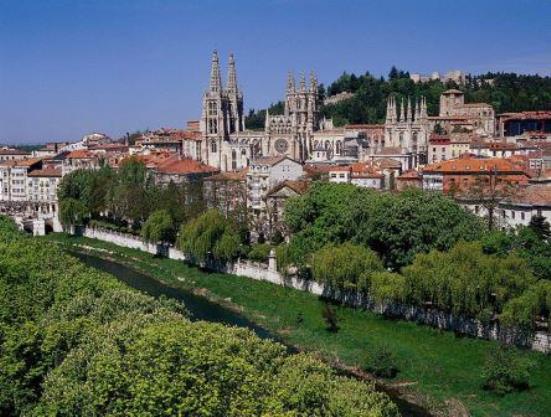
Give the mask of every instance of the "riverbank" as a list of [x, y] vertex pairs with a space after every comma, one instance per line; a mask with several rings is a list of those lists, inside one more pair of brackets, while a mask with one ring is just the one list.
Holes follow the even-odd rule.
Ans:
[[249, 319], [281, 337], [286, 343], [319, 353], [330, 362], [339, 362], [351, 367], [361, 366], [365, 359], [366, 353], [379, 344], [385, 343], [396, 356], [400, 372], [390, 385], [400, 390], [402, 395], [419, 402], [442, 405], [446, 400], [458, 401], [465, 405], [473, 416], [546, 416], [551, 406], [551, 360], [543, 355], [529, 352], [524, 352], [538, 364], [531, 378], [533, 386], [530, 390], [499, 397], [482, 390], [481, 366], [493, 342], [464, 338], [456, 338], [453, 334], [402, 321], [390, 321], [371, 313], [343, 307], [336, 308], [341, 330], [335, 334], [327, 332], [321, 316], [322, 301], [310, 294], [246, 278], [217, 273], [207, 273], [173, 260], [154, 258], [149, 254], [90, 239], [70, 237], [63, 235], [50, 235], [44, 239], [55, 241], [68, 247], [84, 247], [128, 265], [176, 288], [183, 288], [205, 296], [212, 300], [238, 309]]

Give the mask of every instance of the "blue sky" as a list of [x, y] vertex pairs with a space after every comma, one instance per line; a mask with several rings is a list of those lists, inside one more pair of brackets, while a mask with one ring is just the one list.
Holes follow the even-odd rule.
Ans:
[[89, 131], [101, 131], [114, 136], [139, 129], [162, 127], [185, 127], [185, 121], [199, 117], [201, 95], [207, 84], [211, 52], [218, 48], [225, 69], [228, 53], [235, 53], [239, 85], [244, 89], [246, 107], [263, 107], [282, 98], [287, 71], [316, 71], [321, 81], [327, 84], [345, 71], [359, 73], [367, 70], [376, 75], [387, 74], [391, 64], [412, 72], [446, 71], [455, 68], [475, 73], [498, 70], [546, 74], [551, 74], [551, 0], [419, 0], [415, 1], [305, 0], [235, 0], [231, 1], [199, 0], [178, 1], [164, 0], [0, 0], [0, 143], [29, 143], [56, 140], [75, 140]]

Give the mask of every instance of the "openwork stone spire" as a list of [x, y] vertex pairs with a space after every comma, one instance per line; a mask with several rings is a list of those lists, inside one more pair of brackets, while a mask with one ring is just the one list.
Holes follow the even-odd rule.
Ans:
[[235, 62], [233, 54], [229, 54], [228, 69], [228, 78], [227, 91], [230, 93], [235, 93], [238, 91], [237, 80], [236, 69]]
[[216, 93], [220, 93], [222, 89], [222, 83], [221, 79], [219, 59], [218, 54], [216, 50], [213, 51], [211, 66], [211, 69], [209, 89], [212, 92]]
[[295, 81], [294, 76], [290, 70], [288, 74], [287, 87], [287, 93], [294, 93], [295, 91]]

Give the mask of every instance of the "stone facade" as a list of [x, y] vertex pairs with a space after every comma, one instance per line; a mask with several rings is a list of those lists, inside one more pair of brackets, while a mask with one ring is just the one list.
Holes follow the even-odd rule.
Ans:
[[[426, 163], [428, 142], [431, 131], [428, 117], [426, 99], [422, 97], [416, 101], [415, 109], [410, 98], [408, 98], [406, 107], [403, 98], [401, 101], [399, 114], [398, 112], [396, 98], [392, 95], [388, 97], [385, 127], [385, 143], [386, 147], [399, 148], [404, 150], [412, 155], [412, 166]], [[411, 165], [403, 169], [410, 169]]]
[[313, 149], [313, 133], [319, 129], [318, 101], [318, 84], [315, 75], [311, 74], [308, 86], [303, 74], [297, 87], [293, 75], [289, 74], [283, 115], [266, 115], [264, 131], [250, 131], [245, 128], [243, 109], [243, 94], [238, 87], [235, 60], [231, 54], [229, 59], [228, 80], [225, 89], [222, 85], [218, 55], [215, 50], [212, 59], [209, 87], [203, 96], [202, 114], [200, 122], [201, 136], [201, 160], [205, 163], [224, 171], [238, 170], [247, 167], [252, 159], [264, 156], [286, 156], [301, 162], [309, 159]]

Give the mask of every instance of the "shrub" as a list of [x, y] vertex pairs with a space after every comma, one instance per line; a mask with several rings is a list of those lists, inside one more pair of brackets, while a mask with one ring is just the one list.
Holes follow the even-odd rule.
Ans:
[[174, 223], [172, 218], [167, 210], [157, 210], [152, 213], [142, 227], [141, 234], [142, 238], [147, 242], [155, 243], [160, 241], [167, 242], [171, 242], [175, 239], [174, 227]]
[[185, 252], [193, 257], [197, 262], [205, 262], [211, 256], [218, 261], [224, 262], [229, 261], [237, 257], [241, 251], [241, 241], [237, 226], [231, 220], [227, 219], [217, 210], [211, 209], [201, 215], [195, 219], [186, 224], [181, 226], [180, 235], [178, 241], [179, 247]]
[[338, 322], [338, 318], [336, 310], [328, 301], [324, 305], [322, 312], [322, 316], [326, 324], [326, 329], [331, 332], [336, 333], [339, 329]]
[[387, 378], [394, 378], [397, 374], [399, 372], [394, 355], [387, 345], [382, 344], [375, 347], [371, 353], [368, 353], [367, 359], [365, 365], [365, 370], [378, 377]]
[[247, 255], [249, 259], [258, 262], [263, 262], [267, 261], [271, 250], [272, 246], [268, 244], [259, 244], [261, 243], [252, 245], [251, 249]]
[[460, 242], [448, 252], [433, 251], [427, 254], [418, 254], [412, 264], [402, 270], [406, 281], [407, 301], [416, 305], [423, 305], [427, 302], [431, 302], [433, 306], [439, 309], [475, 318], [484, 308], [490, 308], [499, 313], [507, 301], [520, 295], [536, 281], [527, 267], [526, 262], [514, 254], [510, 254], [506, 257], [498, 257], [494, 255], [487, 255], [482, 252], [482, 245], [477, 242], [468, 243]]
[[491, 351], [487, 357], [482, 373], [484, 381], [483, 388], [494, 392], [499, 395], [503, 395], [515, 391], [523, 390], [529, 388], [529, 383], [530, 371], [533, 365], [529, 360], [521, 357], [515, 352], [513, 348], [509, 348], [499, 345]]
[[372, 273], [384, 270], [382, 263], [375, 253], [369, 249], [362, 246], [347, 242], [340, 245], [328, 245], [313, 253], [310, 259], [312, 274], [315, 280], [335, 288], [360, 290], [366, 292], [369, 288], [369, 281]]
[[375, 301], [381, 303], [397, 302], [402, 303], [405, 299], [406, 289], [405, 285], [406, 281], [402, 275], [384, 271], [386, 272], [376, 272], [371, 275], [371, 280], [370, 293]]

